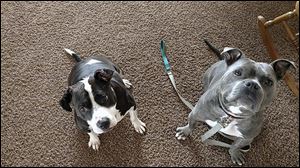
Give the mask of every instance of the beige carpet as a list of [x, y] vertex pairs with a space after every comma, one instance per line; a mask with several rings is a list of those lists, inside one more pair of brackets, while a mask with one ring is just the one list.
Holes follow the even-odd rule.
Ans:
[[[208, 129], [205, 124], [199, 126], [186, 142], [178, 142], [175, 137], [175, 128], [186, 124], [189, 111], [177, 97], [164, 70], [159, 49], [159, 43], [162, 38], [166, 41], [167, 51], [179, 89], [185, 97], [194, 104], [202, 93], [202, 76], [206, 69], [217, 60], [216, 56], [209, 50], [202, 40], [206, 38], [219, 47], [231, 46], [240, 48], [251, 58], [258, 61], [271, 62], [263, 45], [258, 30], [256, 19], [259, 14], [270, 19], [293, 9], [296, 2], [158, 2], [1, 2], [1, 166], [233, 166], [226, 148], [205, 146], [198, 137]], [[84, 59], [93, 53], [101, 53], [111, 57], [123, 70], [134, 86], [134, 93], [138, 108], [139, 117], [147, 124], [147, 133], [144, 137], [136, 133], [127, 116], [110, 132], [100, 136], [101, 145], [98, 153], [88, 147], [88, 135], [81, 132], [75, 127], [73, 113], [66, 112], [57, 104], [67, 85], [67, 77], [75, 62], [64, 52], [63, 48], [75, 49]], [[284, 82], [280, 82], [278, 96], [264, 114], [264, 125], [262, 133], [254, 141], [251, 149], [246, 155], [246, 166], [299, 166], [299, 100], [293, 95]], [[296, 62], [299, 68], [299, 55], [285, 38], [282, 26], [274, 26], [271, 31], [275, 34], [276, 42], [281, 56]], [[299, 31], [298, 24], [296, 19], [290, 24]], [[290, 72], [294, 75], [299, 76], [299, 69]]]

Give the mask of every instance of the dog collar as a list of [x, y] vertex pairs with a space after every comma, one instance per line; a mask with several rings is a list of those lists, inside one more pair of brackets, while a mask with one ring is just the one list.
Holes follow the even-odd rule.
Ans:
[[229, 118], [236, 119], [243, 119], [243, 117], [240, 117], [236, 115], [231, 111], [226, 108], [222, 100], [221, 99], [221, 94], [220, 94], [218, 99], [220, 108], [224, 111]]

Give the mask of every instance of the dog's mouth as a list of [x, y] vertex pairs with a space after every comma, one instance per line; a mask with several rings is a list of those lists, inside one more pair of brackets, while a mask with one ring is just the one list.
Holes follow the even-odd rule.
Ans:
[[108, 132], [112, 129], [110, 128], [106, 129], [102, 130], [104, 129], [98, 130], [93, 130], [96, 134], [100, 134]]
[[98, 134], [100, 134], [108, 132], [114, 128], [112, 127], [110, 127], [105, 129], [101, 128], [101, 129], [97, 127], [92, 129], [94, 130], [93, 131]]
[[113, 127], [109, 127], [109, 128], [102, 130], [105, 132], [107, 132], [113, 129]]
[[245, 98], [253, 104], [258, 104], [259, 102], [259, 93], [257, 92], [252, 92], [248, 90], [244, 90], [243, 93], [245, 96]]

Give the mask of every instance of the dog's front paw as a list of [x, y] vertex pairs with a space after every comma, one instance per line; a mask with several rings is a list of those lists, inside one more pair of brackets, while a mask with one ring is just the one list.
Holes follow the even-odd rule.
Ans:
[[184, 126], [186, 127], [178, 127], [176, 130], [176, 136], [178, 140], [185, 140], [186, 138], [191, 132], [188, 126]]
[[130, 80], [124, 79], [123, 78], [123, 82], [125, 85], [127, 89], [128, 87], [128, 89], [132, 87], [132, 84], [128, 81]]
[[132, 123], [135, 129], [138, 133], [143, 134], [144, 133], [146, 129], [145, 130], [146, 126], [145, 123], [144, 123], [138, 119], [132, 122]]
[[245, 163], [245, 159], [243, 153], [238, 149], [229, 149], [229, 153], [231, 157], [231, 161], [232, 160], [234, 164], [237, 164], [241, 166], [241, 165]]
[[93, 148], [93, 149], [98, 151], [100, 145], [100, 141], [98, 137], [94, 135], [90, 135], [90, 137], [89, 141], [88, 146]]

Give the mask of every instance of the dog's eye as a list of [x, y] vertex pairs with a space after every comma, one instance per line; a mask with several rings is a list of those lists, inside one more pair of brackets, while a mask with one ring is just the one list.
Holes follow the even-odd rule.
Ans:
[[83, 106], [80, 106], [79, 109], [80, 112], [85, 112], [86, 110], [87, 109]]
[[273, 81], [271, 79], [268, 79], [264, 80], [264, 85], [268, 86], [272, 86], [273, 85]]
[[236, 70], [232, 73], [234, 73], [234, 75], [239, 76], [241, 76], [241, 72], [242, 74], [241, 70]]
[[96, 94], [95, 97], [96, 100], [102, 100], [100, 101], [107, 100], [107, 96], [99, 94]]

